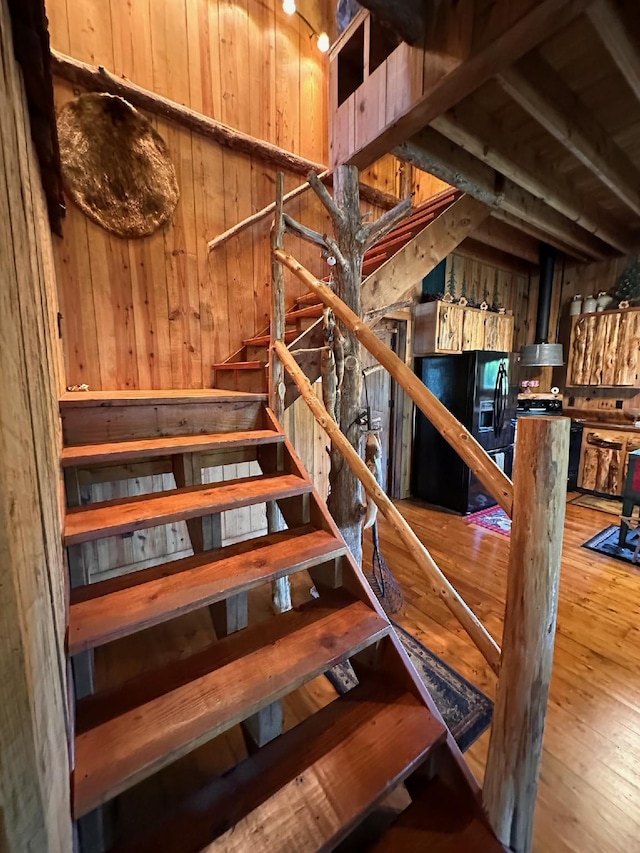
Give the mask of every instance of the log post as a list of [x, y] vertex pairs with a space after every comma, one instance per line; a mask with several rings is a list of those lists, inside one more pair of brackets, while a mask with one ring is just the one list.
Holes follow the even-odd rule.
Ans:
[[[272, 264], [272, 285], [269, 364], [269, 405], [280, 425], [283, 421], [285, 408], [284, 401], [285, 390], [283, 365], [276, 352], [275, 343], [284, 341], [285, 331], [285, 295], [283, 266], [274, 253], [276, 249], [283, 249], [285, 229], [283, 208], [284, 200], [284, 176], [282, 172], [277, 173], [275, 214], [271, 234]], [[291, 585], [288, 577], [284, 577], [272, 582], [272, 599], [275, 612], [281, 613], [291, 609]], [[285, 524], [276, 502], [267, 502], [267, 526], [270, 533], [284, 529]]]
[[567, 418], [533, 417], [519, 421], [514, 476], [514, 507], [511, 536], [507, 595], [501, 667], [484, 783], [484, 803], [494, 830], [503, 844], [515, 853], [528, 853], [531, 849], [534, 811], [553, 655], [566, 498], [570, 423]]

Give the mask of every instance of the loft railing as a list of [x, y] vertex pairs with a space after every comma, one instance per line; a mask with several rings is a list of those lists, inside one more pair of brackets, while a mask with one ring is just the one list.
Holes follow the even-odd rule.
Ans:
[[[317, 420], [412, 555], [432, 590], [457, 618], [499, 678], [483, 791], [484, 806], [499, 840], [514, 853], [531, 853], [533, 818], [552, 665], [565, 508], [569, 442], [569, 420], [564, 418], [527, 418], [519, 424], [513, 484], [463, 426], [395, 354], [331, 290], [282, 249], [282, 217], [276, 218], [272, 243], [275, 279], [287, 267], [354, 333], [362, 345], [378, 360], [455, 450], [512, 519], [507, 590], [502, 650], [448, 580], [314, 393], [309, 382], [279, 334], [272, 334], [272, 362], [287, 370]], [[283, 288], [274, 286], [272, 328], [283, 329], [275, 315], [284, 316]], [[279, 393], [272, 380], [272, 399]]]

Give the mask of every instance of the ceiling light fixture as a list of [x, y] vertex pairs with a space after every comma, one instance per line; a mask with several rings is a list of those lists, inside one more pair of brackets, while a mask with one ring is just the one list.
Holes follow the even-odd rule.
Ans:
[[290, 16], [297, 14], [311, 30], [312, 36], [316, 36], [316, 44], [319, 51], [326, 54], [330, 48], [330, 42], [329, 37], [326, 31], [318, 33], [303, 14], [296, 8], [296, 0], [283, 0], [282, 6], [284, 13]]
[[329, 35], [325, 32], [323, 32], [318, 35], [317, 42], [317, 46], [319, 50], [323, 53], [327, 53], [330, 47]]

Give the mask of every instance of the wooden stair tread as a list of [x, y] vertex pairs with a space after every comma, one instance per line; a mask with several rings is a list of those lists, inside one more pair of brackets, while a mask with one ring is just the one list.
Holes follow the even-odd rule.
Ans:
[[264, 362], [257, 360], [251, 361], [223, 362], [224, 363], [213, 364], [212, 367], [215, 370], [262, 370], [264, 367]]
[[72, 591], [69, 621], [68, 650], [73, 655], [194, 610], [258, 585], [337, 557], [345, 552], [345, 545], [326, 531], [306, 527], [272, 534], [167, 563]]
[[505, 853], [505, 849], [491, 831], [479, 807], [468, 794], [448, 788], [440, 779], [436, 778], [422, 789], [411, 804], [396, 820], [368, 853], [421, 853], [425, 851], [432, 853]]
[[367, 604], [343, 593], [333, 593], [298, 610], [286, 613], [220, 640], [205, 651], [126, 684], [109, 694], [97, 694], [78, 704], [74, 781], [74, 815], [80, 817], [158, 770], [387, 634], [391, 625]]
[[91, 445], [76, 445], [63, 448], [61, 458], [63, 467], [110, 462], [118, 463], [143, 457], [148, 458], [217, 449], [268, 444], [284, 440], [284, 435], [273, 430], [251, 430], [240, 432], [191, 435], [103, 443]]
[[118, 853], [151, 853], [161, 848], [166, 853], [195, 853], [202, 850], [242, 853], [253, 848], [272, 853], [305, 853], [331, 849], [445, 737], [445, 729], [416, 698], [387, 678], [367, 680], [271, 743], [189, 799], [149, 834], [117, 848]]
[[202, 485], [114, 500], [68, 509], [65, 521], [65, 542], [67, 546], [181, 520], [185, 520], [260, 503], [291, 497], [312, 491], [312, 483], [298, 476], [290, 474], [271, 474], [243, 478], [227, 482]]
[[267, 395], [250, 392], [240, 392], [216, 389], [189, 389], [191, 390], [109, 391], [67, 392], [62, 394], [59, 400], [60, 408], [127, 406], [142, 405], [146, 406], [167, 404], [172, 405], [193, 403], [248, 402], [267, 400]]
[[[270, 334], [263, 334], [243, 341], [243, 346], [268, 346], [270, 343]], [[295, 331], [285, 332], [284, 340], [286, 344], [293, 342], [298, 337], [298, 333]]]
[[316, 302], [305, 307], [290, 311], [285, 314], [285, 322], [294, 322], [299, 319], [321, 317], [324, 307], [323, 303], [318, 303]]

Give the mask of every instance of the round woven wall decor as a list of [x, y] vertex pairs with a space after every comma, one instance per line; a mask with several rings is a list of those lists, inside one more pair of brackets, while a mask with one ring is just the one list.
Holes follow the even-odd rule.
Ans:
[[66, 190], [86, 215], [106, 229], [122, 237], [132, 238], [150, 235], [171, 218], [179, 197], [176, 173], [165, 142], [144, 116], [122, 98], [106, 94], [91, 93], [82, 95], [66, 103], [59, 113], [57, 122], [61, 155], [63, 181]]

